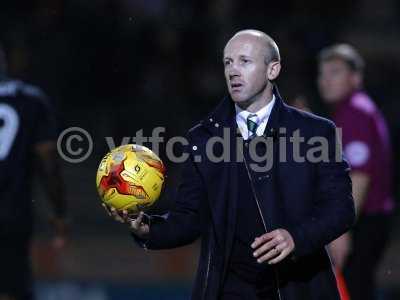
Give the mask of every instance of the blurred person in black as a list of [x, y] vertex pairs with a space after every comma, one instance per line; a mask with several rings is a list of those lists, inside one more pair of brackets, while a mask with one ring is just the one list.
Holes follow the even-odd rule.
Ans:
[[0, 45], [0, 207], [0, 265], [1, 269], [0, 278], [0, 300], [26, 300], [34, 298], [30, 258], [30, 243], [33, 232], [33, 202], [31, 189], [33, 170], [37, 168], [48, 197], [51, 202], [54, 214], [51, 220], [55, 230], [53, 245], [59, 249], [65, 245], [65, 225], [66, 203], [63, 195], [62, 182], [57, 161], [56, 142], [57, 134], [55, 122], [55, 116], [49, 102], [41, 90], [18, 80], [8, 78], [6, 74], [7, 65], [4, 51]]
[[[354, 222], [354, 210], [347, 162], [336, 158], [336, 131], [332, 122], [317, 116], [297, 110], [285, 104], [274, 83], [279, 75], [281, 68], [279, 49], [274, 40], [265, 33], [255, 30], [244, 30], [235, 34], [225, 46], [223, 59], [226, 82], [229, 94], [207, 117], [189, 131], [187, 151], [189, 158], [183, 163], [182, 180], [176, 200], [176, 205], [167, 215], [150, 217], [150, 224], [143, 222], [143, 212], [134, 220], [129, 219], [126, 211], [119, 213], [105, 206], [108, 212], [118, 221], [128, 223], [134, 237], [145, 249], [165, 249], [186, 245], [201, 237], [202, 241], [198, 270], [192, 293], [192, 299], [217, 300], [245, 299], [250, 300], [335, 300], [339, 299], [335, 279], [325, 247], [330, 242], [348, 230]], [[318, 162], [307, 160], [300, 162], [295, 158], [297, 152], [289, 141], [296, 130], [300, 131], [304, 139], [322, 137], [326, 143], [325, 151], [328, 158]], [[207, 148], [212, 138], [225, 136], [227, 130], [230, 143], [226, 148], [215, 146], [215, 151], [229, 153], [231, 159], [215, 162], [208, 154]], [[284, 141], [287, 151], [287, 159], [278, 156], [278, 135], [283, 127], [287, 137]], [[259, 162], [250, 152], [253, 144], [258, 156], [268, 150], [275, 152], [273, 156], [263, 156]], [[269, 170], [255, 170], [255, 166], [264, 166], [267, 161], [273, 165]], [[301, 147], [305, 152], [309, 150], [310, 144], [303, 143]], [[236, 159], [238, 154], [243, 155], [243, 159]]]
[[386, 120], [374, 102], [363, 88], [363, 82], [364, 60], [355, 48], [347, 44], [336, 44], [321, 50], [319, 57], [319, 72], [318, 83], [320, 95], [325, 103], [329, 105], [332, 113], [332, 119], [342, 131], [342, 139], [345, 158], [350, 162], [353, 193], [357, 216], [357, 223], [353, 230], [343, 235], [329, 245], [330, 254], [336, 267], [342, 270], [352, 300], [364, 300], [375, 299], [375, 275], [389, 238], [391, 218], [394, 208], [394, 203], [392, 187], [392, 167], [393, 161], [391, 143]]

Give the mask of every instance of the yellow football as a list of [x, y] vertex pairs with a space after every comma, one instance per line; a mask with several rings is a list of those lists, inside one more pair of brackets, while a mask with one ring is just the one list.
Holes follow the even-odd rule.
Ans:
[[166, 171], [163, 163], [159, 157], [149, 149], [143, 146], [133, 144], [129, 144], [115, 148], [104, 156], [99, 165], [96, 178], [96, 184], [98, 192], [103, 202], [119, 211], [126, 210], [131, 214], [137, 213], [150, 207], [159, 197], [163, 189]]

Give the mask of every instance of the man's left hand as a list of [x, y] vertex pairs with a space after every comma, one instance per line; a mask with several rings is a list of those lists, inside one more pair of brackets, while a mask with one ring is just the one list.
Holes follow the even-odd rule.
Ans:
[[256, 257], [258, 263], [263, 263], [266, 261], [270, 264], [275, 264], [281, 261], [294, 251], [295, 245], [292, 237], [288, 231], [284, 229], [277, 229], [267, 233], [255, 238], [255, 241], [251, 245], [252, 248], [256, 250], [253, 253], [254, 257]]

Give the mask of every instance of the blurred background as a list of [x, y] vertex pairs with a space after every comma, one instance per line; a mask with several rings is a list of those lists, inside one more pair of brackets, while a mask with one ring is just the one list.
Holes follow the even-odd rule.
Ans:
[[[69, 245], [61, 253], [54, 251], [49, 242], [51, 233], [47, 221], [47, 205], [40, 187], [35, 190], [35, 207], [37, 215], [35, 240], [33, 246], [33, 262], [37, 281], [36, 288], [38, 300], [61, 299], [103, 300], [114, 299], [188, 299], [197, 262], [198, 244], [174, 250], [155, 252], [144, 252], [132, 242], [126, 227], [111, 220], [102, 209], [95, 187], [95, 175], [98, 163], [108, 149], [105, 137], [113, 137], [117, 143], [124, 137], [131, 137], [142, 128], [148, 136], [154, 127], [161, 126], [166, 128], [165, 138], [182, 135], [217, 104], [226, 92], [223, 74], [222, 51], [226, 42], [235, 31], [247, 28], [259, 29], [271, 35], [280, 47], [283, 67], [278, 83], [282, 96], [289, 102], [299, 95], [307, 98], [314, 112], [326, 115], [326, 109], [318, 96], [316, 82], [317, 71], [316, 56], [321, 48], [335, 42], [347, 42], [358, 48], [366, 61], [365, 85], [388, 121], [394, 146], [397, 175], [395, 179], [396, 195], [399, 200], [400, 134], [400, 86], [398, 82], [400, 71], [400, 2], [395, 0], [315, 1], [250, 1], [111, 0], [81, 1], [77, 0], [2, 1], [0, 12], [0, 40], [4, 45], [8, 58], [10, 75], [41, 87], [50, 97], [57, 110], [61, 130], [73, 126], [82, 127], [92, 135], [94, 142], [94, 151], [88, 159], [78, 164], [62, 162], [71, 223]], [[395, 228], [378, 274], [380, 297], [384, 299], [400, 299], [400, 226], [400, 219], [396, 217]], [[160, 211], [169, 207], [179, 176], [179, 166], [166, 161], [161, 149], [161, 157], [165, 159], [168, 172], [167, 189], [159, 204]]]

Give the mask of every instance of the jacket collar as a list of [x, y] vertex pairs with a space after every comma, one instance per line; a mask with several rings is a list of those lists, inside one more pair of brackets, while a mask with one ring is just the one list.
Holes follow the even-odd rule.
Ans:
[[[236, 113], [234, 104], [232, 100], [229, 96], [226, 96], [218, 105], [202, 122], [205, 127], [214, 135], [218, 135], [223, 136], [223, 128], [236, 128], [235, 119]], [[275, 103], [270, 115], [264, 134], [264, 136], [268, 136], [273, 135], [278, 132], [280, 115], [285, 105], [282, 99], [277, 87], [274, 83], [273, 88], [273, 93], [275, 96]]]

